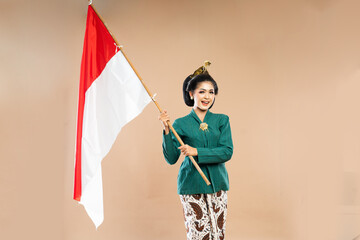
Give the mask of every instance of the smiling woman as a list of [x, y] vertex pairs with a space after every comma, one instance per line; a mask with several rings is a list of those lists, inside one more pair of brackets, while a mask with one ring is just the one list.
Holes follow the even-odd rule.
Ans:
[[[170, 119], [166, 111], [162, 112], [159, 118], [164, 127], [163, 136], [163, 151], [166, 161], [170, 164], [175, 164], [181, 154], [186, 156], [180, 167], [178, 178], [178, 193], [183, 206], [185, 223], [187, 234], [187, 239], [191, 240], [214, 239], [224, 239], [225, 235], [225, 227], [227, 211], [227, 191], [229, 188], [228, 174], [224, 163], [231, 159], [233, 151], [233, 146], [229, 121], [229, 117], [223, 114], [214, 114], [209, 111], [215, 101], [215, 96], [218, 92], [218, 87], [216, 82], [209, 74], [206, 68], [210, 63], [206, 61], [205, 65], [200, 67], [191, 75], [186, 78], [183, 84], [183, 95], [186, 106], [192, 106], [192, 111], [186, 116], [175, 120], [173, 126], [184, 142], [185, 146], [180, 146], [175, 137], [169, 130], [168, 122]], [[208, 179], [211, 179], [211, 185], [206, 185], [190, 161], [189, 156], [193, 156]]]

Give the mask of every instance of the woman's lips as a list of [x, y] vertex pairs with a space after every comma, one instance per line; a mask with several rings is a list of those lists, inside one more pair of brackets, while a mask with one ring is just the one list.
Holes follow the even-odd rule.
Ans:
[[201, 101], [202, 105], [206, 106], [211, 102], [208, 101]]

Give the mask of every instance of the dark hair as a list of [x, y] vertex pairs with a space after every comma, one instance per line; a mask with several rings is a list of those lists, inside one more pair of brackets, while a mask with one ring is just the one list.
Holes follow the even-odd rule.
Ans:
[[[191, 100], [189, 92], [193, 92], [196, 88], [199, 83], [201, 82], [208, 81], [212, 83], [214, 87], [215, 95], [219, 94], [218, 93], [218, 87], [216, 82], [208, 73], [205, 73], [197, 75], [195, 77], [191, 77], [191, 75], [188, 76], [185, 80], [183, 84], [183, 95], [184, 101], [187, 106], [194, 106], [194, 100]], [[213, 105], [215, 101], [215, 98], [212, 104], [209, 108], [210, 109]]]

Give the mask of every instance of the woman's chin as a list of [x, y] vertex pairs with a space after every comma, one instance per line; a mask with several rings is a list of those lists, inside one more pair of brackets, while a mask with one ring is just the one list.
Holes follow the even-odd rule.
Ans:
[[202, 111], [206, 111], [210, 108], [208, 106], [204, 107], [206, 106], [197, 106], [198, 109]]

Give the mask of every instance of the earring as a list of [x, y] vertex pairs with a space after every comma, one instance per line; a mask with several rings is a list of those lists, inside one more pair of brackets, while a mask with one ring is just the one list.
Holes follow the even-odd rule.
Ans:
[[190, 96], [190, 99], [193, 100], [193, 98], [194, 97]]

